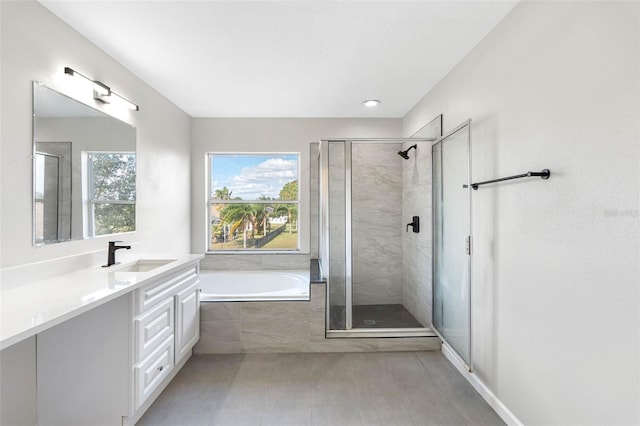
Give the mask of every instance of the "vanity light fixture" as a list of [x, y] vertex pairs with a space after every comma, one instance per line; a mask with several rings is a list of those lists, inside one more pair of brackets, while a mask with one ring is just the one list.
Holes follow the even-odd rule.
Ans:
[[380, 100], [370, 99], [372, 100], [366, 100], [361, 103], [366, 107], [371, 108], [378, 106], [381, 102]]
[[110, 88], [99, 81], [95, 81], [80, 73], [68, 67], [65, 67], [64, 72], [68, 75], [74, 77], [79, 77], [83, 79], [94, 91], [103, 95], [109, 94]]
[[94, 90], [94, 99], [95, 99], [101, 102], [116, 105], [121, 105], [126, 107], [134, 111], [139, 111], [139, 107], [128, 100], [112, 91], [107, 95], [103, 95]]
[[117, 94], [110, 89], [110, 87], [99, 81], [93, 80], [86, 76], [69, 67], [65, 67], [64, 72], [66, 74], [73, 77], [79, 77], [83, 79], [83, 81], [87, 82], [93, 90], [93, 95], [94, 99], [103, 103], [122, 105], [134, 111], [139, 111], [139, 107], [125, 98]]

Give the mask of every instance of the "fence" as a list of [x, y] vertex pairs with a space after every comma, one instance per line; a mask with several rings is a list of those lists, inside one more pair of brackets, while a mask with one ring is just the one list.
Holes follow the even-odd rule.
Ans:
[[279, 235], [285, 230], [286, 226], [286, 224], [273, 231], [269, 233], [263, 237], [255, 240], [255, 248], [261, 248]]

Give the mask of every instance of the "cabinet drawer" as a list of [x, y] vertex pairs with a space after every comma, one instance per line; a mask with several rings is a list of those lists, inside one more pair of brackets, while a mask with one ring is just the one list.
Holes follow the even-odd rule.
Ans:
[[184, 269], [177, 272], [173, 275], [145, 286], [136, 291], [136, 314], [141, 313], [145, 311], [154, 305], [170, 297], [182, 287], [190, 285], [198, 280], [197, 269], [197, 265], [191, 265], [188, 269]]
[[172, 335], [164, 341], [160, 347], [134, 369], [135, 383], [136, 409], [138, 409], [170, 373], [173, 368], [174, 362], [174, 336]]
[[134, 320], [136, 336], [136, 362], [143, 360], [160, 345], [173, 333], [174, 327], [174, 298], [169, 298], [164, 302], [156, 306], [151, 310], [142, 314]]

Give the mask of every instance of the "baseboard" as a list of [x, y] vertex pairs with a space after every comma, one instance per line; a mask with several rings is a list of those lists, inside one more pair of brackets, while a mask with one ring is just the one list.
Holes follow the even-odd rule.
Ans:
[[475, 373], [469, 371], [465, 365], [461, 362], [455, 353], [446, 342], [443, 342], [442, 347], [442, 353], [449, 361], [463, 376], [474, 388], [502, 419], [508, 426], [523, 426], [523, 424], [506, 406], [480, 379]]

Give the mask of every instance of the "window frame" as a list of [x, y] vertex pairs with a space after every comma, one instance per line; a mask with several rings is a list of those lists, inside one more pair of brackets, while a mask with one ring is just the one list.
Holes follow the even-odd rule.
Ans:
[[[301, 252], [300, 224], [300, 199], [301, 153], [288, 151], [284, 152], [240, 152], [234, 151], [226, 152], [210, 151], [205, 153], [206, 169], [206, 215], [206, 254], [244, 254], [250, 255], [257, 254], [295, 254]], [[215, 204], [292, 204], [296, 206], [298, 212], [296, 221], [297, 237], [296, 248], [288, 249], [257, 249], [253, 248], [221, 249], [211, 249], [212, 233], [212, 221], [211, 210]], [[296, 179], [298, 183], [297, 200], [222, 200], [213, 198], [213, 194], [214, 188], [212, 187], [213, 177], [212, 156], [259, 156], [261, 155], [266, 156], [289, 156], [291, 155], [296, 157]]]
[[[87, 236], [93, 238], [98, 237], [102, 237], [116, 234], [105, 234], [96, 235], [95, 212], [96, 205], [105, 204], [128, 205], [137, 205], [137, 153], [134, 151], [86, 151], [86, 164], [87, 200], [86, 204], [87, 212], [86, 218]], [[101, 154], [116, 155], [133, 155], [135, 162], [135, 172], [136, 188], [134, 200], [112, 200], [98, 199], [94, 198], [95, 192], [95, 177], [92, 156]], [[135, 232], [137, 227], [137, 210], [134, 206], [134, 230], [117, 233], [120, 234], [131, 232]]]

